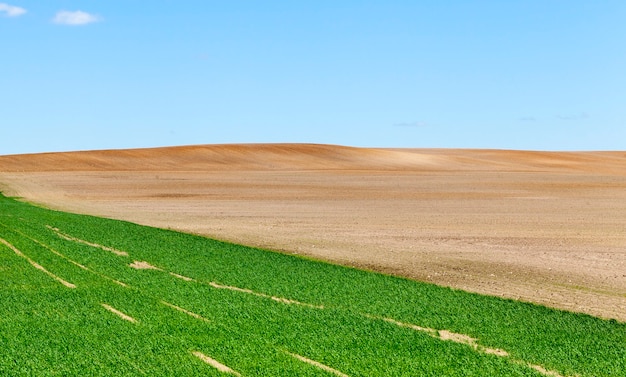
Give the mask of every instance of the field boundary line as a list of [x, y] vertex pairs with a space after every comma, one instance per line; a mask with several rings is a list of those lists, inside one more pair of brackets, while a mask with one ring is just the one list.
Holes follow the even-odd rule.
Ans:
[[198, 314], [195, 313], [178, 306], [175, 305], [162, 300], [160, 302], [164, 305], [165, 305], [178, 311], [186, 314], [192, 317], [206, 322], [208, 323], [212, 322], [210, 320], [203, 317]]
[[41, 271], [45, 273], [49, 276], [56, 280], [60, 283], [68, 288], [74, 289], [77, 286], [63, 279], [49, 271], [39, 264], [27, 256], [7, 241], [1, 238], [0, 239], [0, 243], [4, 244], [13, 251], [19, 256], [27, 260], [32, 266]]
[[325, 371], [332, 373], [340, 377], [350, 377], [342, 372], [331, 367], [311, 359], [305, 357], [301, 355], [285, 351], [287, 354], [303, 362], [307, 363]]
[[69, 241], [78, 243], [86, 245], [92, 247], [101, 249], [105, 251], [111, 252], [116, 255], [121, 256], [128, 256], [127, 252], [123, 251], [110, 247], [88, 241], [74, 237], [65, 233], [64, 233], [57, 228], [47, 225], [45, 227], [54, 232], [61, 238]]
[[207, 364], [208, 364], [216, 369], [221, 372], [231, 374], [236, 376], [240, 376], [242, 375], [229, 367], [210, 357], [198, 351], [193, 351], [192, 354]]
[[133, 323], [137, 323], [138, 321], [134, 318], [120, 311], [105, 303], [101, 303], [102, 308], [103, 307], [114, 314], [125, 320]]

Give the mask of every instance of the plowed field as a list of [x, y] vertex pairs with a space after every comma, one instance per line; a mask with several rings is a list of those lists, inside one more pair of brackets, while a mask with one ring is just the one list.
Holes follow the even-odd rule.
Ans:
[[279, 144], [275, 145], [220, 145], [114, 151], [102, 151], [8, 156], [0, 157], [0, 190], [52, 208], [132, 221], [137, 223], [207, 235], [214, 238], [328, 260], [481, 293], [510, 298], [626, 321], [626, 152], [542, 152], [483, 150], [401, 150], [354, 148], [336, 146]]

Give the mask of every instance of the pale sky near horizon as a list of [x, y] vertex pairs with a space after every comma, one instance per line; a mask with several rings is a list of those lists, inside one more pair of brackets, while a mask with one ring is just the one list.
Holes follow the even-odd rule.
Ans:
[[543, 150], [626, 150], [626, 1], [535, 0], [461, 1], [381, 1], [324, 0], [310, 1], [252, 1], [232, 0], [146, 1], [0, 0], [0, 109], [0, 155], [35, 152], [131, 148], [197, 144], [287, 142], [335, 144], [372, 147], [532, 149]]

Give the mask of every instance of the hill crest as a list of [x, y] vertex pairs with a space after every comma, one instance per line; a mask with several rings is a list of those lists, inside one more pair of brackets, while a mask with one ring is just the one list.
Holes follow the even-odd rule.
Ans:
[[366, 170], [451, 171], [467, 170], [524, 171], [578, 171], [626, 175], [626, 152], [554, 152], [474, 149], [413, 149], [363, 148], [318, 144], [217, 144], [153, 148], [45, 153], [0, 156], [0, 172], [87, 171], [196, 171], [247, 170], [255, 171], [272, 170]]

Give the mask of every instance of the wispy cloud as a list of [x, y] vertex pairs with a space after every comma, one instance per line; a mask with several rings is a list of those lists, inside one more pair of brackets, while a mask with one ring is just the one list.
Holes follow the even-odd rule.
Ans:
[[425, 127], [429, 125], [426, 122], [416, 121], [413, 122], [402, 122], [393, 124], [394, 127], [407, 127], [412, 128]]
[[557, 118], [561, 120], [582, 120], [587, 119], [591, 116], [585, 112], [581, 112], [583, 113], [572, 115], [557, 115]]
[[71, 26], [84, 25], [89, 24], [97, 22], [101, 20], [101, 18], [95, 15], [86, 12], [80, 11], [58, 11], [52, 21], [57, 24], [62, 25], [73, 25]]
[[525, 116], [518, 119], [521, 121], [524, 122], [535, 122], [538, 120], [533, 116]]
[[23, 8], [15, 6], [10, 5], [5, 3], [0, 3], [0, 14], [3, 14], [8, 17], [17, 17], [27, 13], [27, 10]]

